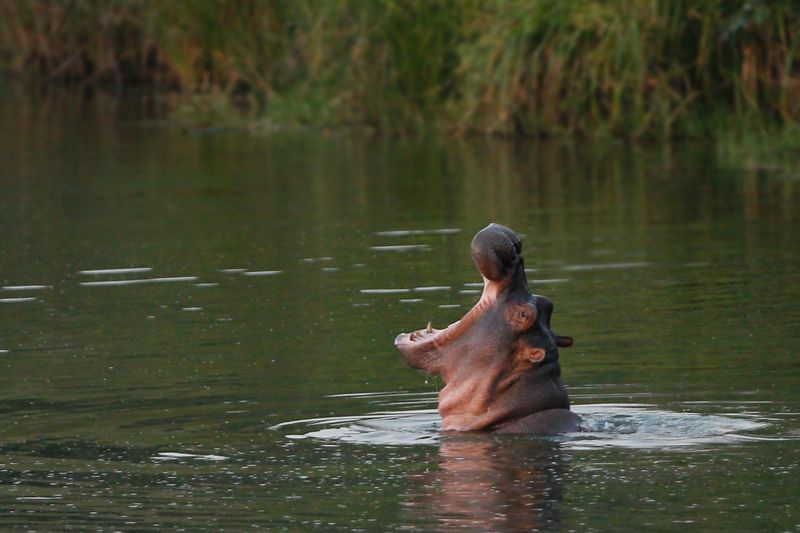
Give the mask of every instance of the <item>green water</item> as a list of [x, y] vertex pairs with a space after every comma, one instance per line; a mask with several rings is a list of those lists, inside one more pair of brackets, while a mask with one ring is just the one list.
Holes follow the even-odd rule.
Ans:
[[[0, 106], [0, 514], [0, 529], [60, 530], [263, 529], [420, 530], [752, 530], [791, 531], [800, 529], [800, 397], [800, 176], [796, 169], [724, 164], [709, 145], [638, 146], [487, 141], [372, 139], [337, 133], [184, 132], [143, 119], [151, 110], [115, 106], [102, 100], [45, 101], [5, 98]], [[554, 328], [577, 342], [562, 352], [563, 375], [575, 407], [594, 426], [587, 436], [560, 439], [438, 434], [435, 394], [441, 383], [406, 367], [391, 345], [396, 333], [456, 321], [478, 298], [468, 246], [474, 232], [494, 220], [525, 234], [524, 252], [533, 290], [555, 301]]]

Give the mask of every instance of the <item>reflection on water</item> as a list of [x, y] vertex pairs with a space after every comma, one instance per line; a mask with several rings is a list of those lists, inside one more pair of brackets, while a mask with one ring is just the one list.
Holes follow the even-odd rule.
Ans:
[[557, 445], [541, 441], [518, 439], [507, 442], [496, 442], [487, 438], [477, 439], [466, 436], [447, 436], [440, 444], [436, 470], [420, 473], [410, 473], [409, 494], [403, 505], [411, 520], [416, 516], [430, 517], [437, 529], [450, 530], [495, 531], [536, 531], [544, 529], [559, 529], [561, 522], [561, 503], [564, 487], [564, 459]]
[[[675, 529], [678, 520], [706, 529], [791, 530], [798, 522], [796, 503], [800, 321], [800, 185], [790, 175], [729, 166], [704, 144], [663, 146], [435, 139], [369, 139], [310, 131], [258, 136], [237, 132], [190, 136], [143, 119], [149, 111], [96, 100], [32, 100], [2, 93], [0, 113], [0, 529], [245, 529], [426, 530], [474, 524], [490, 529]], [[478, 298], [482, 284], [468, 253], [472, 234], [493, 220], [525, 233], [525, 253], [532, 289], [555, 301], [554, 326], [575, 338], [575, 346], [561, 354], [564, 377], [574, 403], [593, 431], [553, 442], [486, 436], [455, 438], [440, 434], [434, 399], [441, 382], [406, 368], [391, 344], [398, 331], [456, 321]]]

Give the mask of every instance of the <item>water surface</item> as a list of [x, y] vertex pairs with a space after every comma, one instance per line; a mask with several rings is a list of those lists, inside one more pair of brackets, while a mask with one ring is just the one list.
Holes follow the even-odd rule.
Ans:
[[[144, 530], [241, 528], [383, 530], [623, 530], [691, 528], [701, 530], [796, 530], [798, 526], [800, 339], [800, 183], [792, 173], [727, 165], [706, 145], [644, 146], [448, 140], [381, 140], [307, 131], [259, 134], [185, 132], [145, 119], [150, 112], [96, 100], [38, 101], [4, 98], [0, 112], [0, 528]], [[391, 345], [396, 333], [455, 321], [477, 300], [481, 282], [469, 256], [470, 237], [492, 220], [522, 232], [531, 288], [555, 300], [554, 329], [577, 340], [561, 354], [564, 378], [587, 432], [555, 439], [484, 435], [443, 435], [435, 409], [439, 381], [407, 368]]]

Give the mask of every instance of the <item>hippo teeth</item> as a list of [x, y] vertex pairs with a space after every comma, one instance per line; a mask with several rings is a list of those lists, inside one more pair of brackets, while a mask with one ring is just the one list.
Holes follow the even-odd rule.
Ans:
[[409, 333], [408, 338], [411, 341], [416, 341], [425, 337], [430, 334], [437, 333], [432, 326], [432, 321], [429, 321], [427, 325], [424, 329], [416, 331]]

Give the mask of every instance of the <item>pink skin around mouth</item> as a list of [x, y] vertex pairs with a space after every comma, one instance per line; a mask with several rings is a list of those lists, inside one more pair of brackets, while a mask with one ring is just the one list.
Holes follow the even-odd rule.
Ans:
[[480, 299], [462, 318], [443, 329], [432, 328], [430, 321], [426, 328], [408, 333], [402, 333], [395, 339], [395, 346], [402, 351], [410, 350], [424, 352], [437, 349], [461, 336], [490, 308], [495, 305], [500, 294], [509, 284], [510, 279], [503, 282], [492, 281], [483, 276], [484, 289]]

